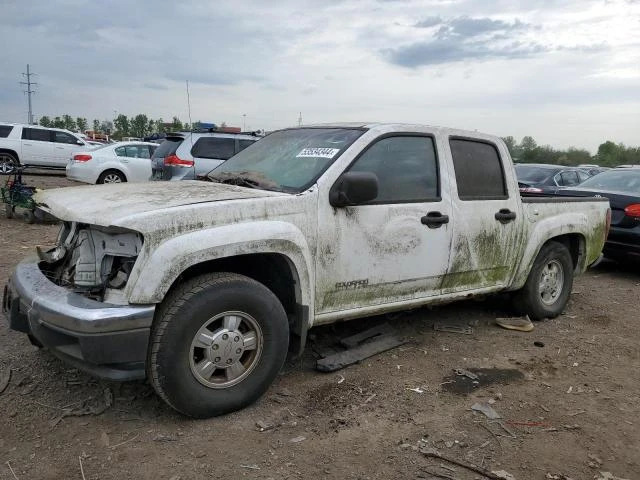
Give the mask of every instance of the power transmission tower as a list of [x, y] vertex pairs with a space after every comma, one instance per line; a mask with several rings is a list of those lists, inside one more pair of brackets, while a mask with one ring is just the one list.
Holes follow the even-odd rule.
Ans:
[[24, 91], [28, 96], [28, 124], [32, 124], [34, 123], [32, 107], [32, 100], [31, 95], [37, 93], [31, 87], [38, 84], [31, 81], [31, 76], [37, 75], [30, 72], [30, 66], [31, 65], [27, 64], [27, 72], [21, 74], [26, 77], [27, 82], [20, 82], [21, 85], [26, 85], [28, 90]]
[[298, 121], [298, 125], [299, 127], [302, 126], [302, 114], [300, 111]]

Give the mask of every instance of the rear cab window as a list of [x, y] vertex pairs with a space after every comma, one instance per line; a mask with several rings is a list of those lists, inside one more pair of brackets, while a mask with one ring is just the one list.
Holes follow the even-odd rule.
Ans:
[[192, 156], [198, 158], [215, 159], [226, 160], [232, 157], [235, 153], [235, 138], [207, 137], [200, 137], [194, 144], [191, 150]]
[[46, 129], [34, 128], [23, 128], [22, 135], [22, 139], [36, 141], [52, 142], [52, 131]]
[[0, 138], [7, 138], [13, 129], [13, 126], [7, 125], [0, 125]]
[[497, 148], [494, 144], [482, 140], [451, 137], [449, 142], [453, 161], [458, 192], [459, 200], [495, 200], [508, 198], [505, 176], [501, 159]]

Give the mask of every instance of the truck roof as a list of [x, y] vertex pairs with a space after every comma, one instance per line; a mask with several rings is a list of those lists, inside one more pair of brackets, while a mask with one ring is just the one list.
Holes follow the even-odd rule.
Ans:
[[427, 131], [431, 132], [436, 131], [453, 136], [477, 138], [495, 141], [501, 138], [499, 136], [474, 131], [434, 125], [406, 123], [390, 122], [332, 122], [330, 123], [322, 123], [306, 125], [301, 126], [300, 128], [310, 127], [313, 128], [363, 128], [383, 132], [387, 131], [391, 132], [400, 130], [420, 132], [421, 131]]

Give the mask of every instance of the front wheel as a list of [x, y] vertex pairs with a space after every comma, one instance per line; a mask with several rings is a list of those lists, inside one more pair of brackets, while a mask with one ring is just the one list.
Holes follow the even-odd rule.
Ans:
[[148, 376], [157, 394], [178, 412], [197, 418], [206, 418], [238, 410], [256, 401], [268, 388], [284, 363], [288, 349], [289, 330], [287, 316], [278, 298], [265, 286], [245, 276], [229, 273], [212, 273], [188, 280], [170, 293], [158, 309], [152, 328], [147, 364]]
[[560, 243], [551, 241], [543, 246], [535, 260], [526, 282], [522, 289], [515, 294], [515, 305], [523, 314], [527, 314], [533, 320], [540, 320], [544, 318], [554, 318], [562, 313], [569, 299], [573, 282], [573, 263], [571, 255], [566, 246]]
[[7, 175], [12, 174], [17, 166], [19, 166], [19, 162], [15, 156], [9, 153], [4, 152], [0, 152], [0, 174]]

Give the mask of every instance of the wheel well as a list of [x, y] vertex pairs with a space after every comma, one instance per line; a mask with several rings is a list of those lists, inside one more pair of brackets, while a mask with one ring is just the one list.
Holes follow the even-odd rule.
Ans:
[[572, 257], [574, 270], [579, 267], [584, 258], [585, 252], [585, 238], [580, 234], [575, 233], [571, 234], [567, 234], [551, 238], [547, 243], [553, 241], [560, 243], [567, 247]]
[[104, 178], [109, 172], [115, 172], [120, 174], [124, 177], [125, 181], [127, 181], [127, 177], [126, 177], [125, 173], [118, 169], [112, 168], [105, 170], [99, 175], [98, 179]]
[[17, 153], [14, 151], [10, 149], [0, 148], [0, 153], [7, 153], [13, 155], [19, 162], [19, 157]]
[[212, 260], [189, 267], [175, 280], [171, 288], [185, 280], [202, 274], [214, 272], [227, 272], [241, 274], [260, 282], [272, 291], [281, 302], [289, 318], [296, 322], [302, 320], [298, 318], [299, 293], [297, 289], [297, 274], [290, 262], [284, 255], [272, 253], [264, 253], [260, 254], [249, 254]]

